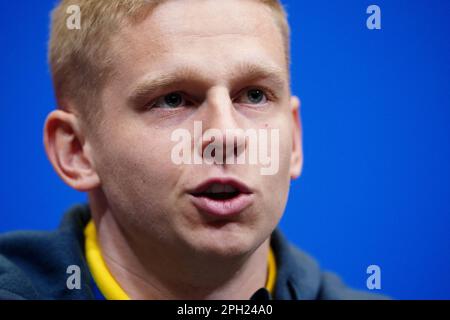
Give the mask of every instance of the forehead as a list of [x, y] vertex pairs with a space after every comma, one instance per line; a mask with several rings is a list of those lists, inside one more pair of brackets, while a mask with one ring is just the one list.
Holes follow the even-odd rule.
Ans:
[[117, 66], [119, 76], [126, 77], [129, 82], [141, 77], [152, 70], [162, 71], [166, 68], [172, 69], [176, 66], [194, 68], [205, 78], [217, 79], [224, 78], [232, 74], [234, 69], [245, 64], [264, 64], [287, 73], [284, 47], [282, 36], [270, 7], [257, 0], [185, 0], [181, 1], [169, 0], [158, 5], [142, 22], [124, 27], [116, 38], [114, 51], [118, 53]]

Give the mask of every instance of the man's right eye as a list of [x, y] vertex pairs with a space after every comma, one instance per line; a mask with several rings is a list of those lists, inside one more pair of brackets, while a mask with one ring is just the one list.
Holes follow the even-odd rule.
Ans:
[[175, 108], [182, 107], [186, 105], [186, 100], [181, 92], [173, 92], [168, 94], [167, 94], [158, 98], [152, 103], [148, 106], [151, 108], [174, 109]]

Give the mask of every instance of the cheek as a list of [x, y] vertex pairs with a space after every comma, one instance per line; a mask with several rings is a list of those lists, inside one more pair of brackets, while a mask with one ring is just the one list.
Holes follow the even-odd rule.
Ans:
[[138, 216], [146, 212], [160, 212], [164, 202], [169, 201], [168, 196], [172, 187], [176, 184], [177, 176], [177, 169], [172, 166], [170, 159], [170, 145], [161, 139], [156, 139], [151, 137], [162, 137], [149, 132], [141, 135], [137, 129], [133, 135], [133, 129], [109, 135], [114, 143], [103, 143], [98, 150], [99, 159], [97, 168], [102, 183], [102, 187], [111, 209], [125, 214], [131, 212]]
[[262, 176], [263, 179], [267, 179], [265, 185], [268, 186], [267, 195], [271, 200], [271, 206], [280, 218], [285, 207], [289, 190], [290, 182], [290, 169], [292, 150], [292, 143], [293, 143], [291, 126], [286, 124], [289, 119], [290, 118], [282, 116], [273, 124], [273, 128], [279, 128], [278, 169], [276, 174], [269, 176]]
[[278, 142], [279, 147], [278, 150], [279, 170], [277, 174], [279, 180], [283, 180], [284, 182], [289, 181], [289, 172], [291, 160], [293, 145], [292, 126], [290, 123], [291, 119], [289, 114], [283, 114], [275, 118], [272, 124], [272, 128], [277, 128], [279, 133], [279, 137]]

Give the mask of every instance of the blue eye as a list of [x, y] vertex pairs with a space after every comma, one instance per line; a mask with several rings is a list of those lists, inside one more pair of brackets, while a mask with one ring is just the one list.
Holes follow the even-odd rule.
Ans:
[[238, 100], [240, 100], [238, 102], [246, 104], [262, 104], [267, 103], [268, 100], [266, 95], [264, 91], [260, 89], [252, 89], [246, 90]]
[[173, 92], [166, 95], [162, 96], [157, 99], [153, 105], [153, 107], [160, 108], [175, 108], [183, 106], [187, 103], [186, 102], [182, 94], [178, 92]]

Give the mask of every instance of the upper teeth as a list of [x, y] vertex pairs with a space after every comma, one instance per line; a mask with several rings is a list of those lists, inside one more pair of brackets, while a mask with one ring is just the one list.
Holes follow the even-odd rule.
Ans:
[[221, 184], [212, 184], [211, 187], [210, 185], [206, 191], [206, 192], [211, 193], [232, 193], [237, 191], [235, 188], [229, 185]]

